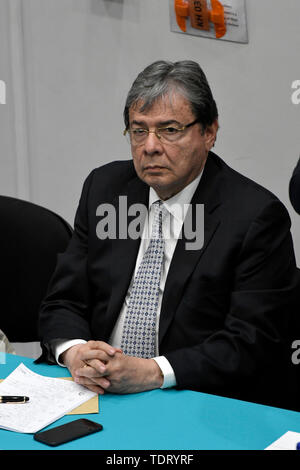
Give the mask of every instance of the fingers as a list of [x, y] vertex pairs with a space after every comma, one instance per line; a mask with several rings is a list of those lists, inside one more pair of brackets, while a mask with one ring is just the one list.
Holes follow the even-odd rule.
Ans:
[[98, 341], [90, 340], [92, 341], [88, 341], [87, 345], [93, 350], [98, 349], [103, 351], [110, 356], [114, 356], [116, 352], [123, 352], [122, 349], [113, 347], [106, 343], [102, 341]]
[[73, 372], [73, 377], [76, 382], [85, 385], [95, 382], [98, 386], [100, 384], [105, 388], [109, 386], [110, 382], [104, 377], [108, 375], [106, 363], [108, 356], [104, 352], [100, 351], [96, 351], [96, 358], [90, 358], [95, 356], [94, 351], [89, 351], [82, 356], [83, 363], [82, 367], [76, 368]]
[[[105, 373], [105, 364], [117, 353], [122, 353], [122, 350], [118, 348], [115, 348], [104, 342], [100, 341], [89, 341], [83, 346], [78, 349], [78, 358], [80, 361], [80, 366], [83, 363], [87, 364], [92, 367], [101, 375]], [[77, 366], [77, 371], [79, 368]]]
[[75, 382], [85, 386], [91, 390], [98, 394], [104, 394], [106, 389], [111, 385], [110, 381], [104, 376], [108, 374], [106, 367], [106, 364], [118, 353], [123, 353], [122, 349], [113, 347], [102, 341], [95, 341], [91, 340], [84, 344], [77, 345], [73, 347], [71, 358], [68, 362], [68, 367], [72, 375]]
[[93, 383], [91, 383], [89, 384], [84, 385], [84, 386], [93, 392], [98, 394], [99, 395], [103, 395], [105, 394], [105, 390], [101, 387]]
[[105, 369], [105, 364], [109, 361], [110, 357], [110, 356], [103, 351], [99, 350], [88, 350], [82, 352], [80, 358], [83, 363], [88, 365], [93, 368], [101, 374], [104, 373]]
[[[94, 377], [80, 376], [76, 374], [74, 377], [74, 381], [79, 384], [85, 386], [91, 390], [99, 394], [103, 394], [107, 388], [111, 385], [109, 380], [103, 377]], [[88, 367], [87, 367], [87, 369], [93, 369]]]
[[95, 385], [86, 385], [86, 389], [87, 388], [93, 392], [99, 394], [97, 395], [102, 395], [106, 392], [100, 387]]
[[89, 362], [83, 361], [85, 362], [83, 366], [78, 368], [74, 371], [74, 375], [77, 377], [84, 377], [92, 379], [92, 378], [96, 378], [104, 376], [109, 374], [108, 373], [105, 364], [101, 362], [98, 360], [90, 360]]

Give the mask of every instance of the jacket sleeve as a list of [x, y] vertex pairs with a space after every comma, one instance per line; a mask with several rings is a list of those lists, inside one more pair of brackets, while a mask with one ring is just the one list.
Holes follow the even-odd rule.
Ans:
[[93, 172], [91, 172], [84, 183], [82, 192], [74, 223], [74, 232], [66, 251], [58, 256], [56, 268], [48, 287], [46, 296], [40, 307], [39, 322], [39, 332], [41, 340], [42, 352], [41, 360], [45, 359], [49, 362], [54, 362], [50, 346], [52, 340], [59, 339], [82, 339], [87, 340], [91, 339], [91, 335], [89, 325], [89, 311], [90, 295], [88, 278], [87, 274], [88, 226], [88, 197], [93, 178]]
[[290, 218], [284, 206], [276, 199], [263, 208], [259, 216], [251, 223], [245, 237], [235, 267], [235, 276], [234, 283], [230, 296], [229, 308], [222, 328], [210, 335], [200, 344], [169, 352], [165, 354], [174, 370], [179, 388], [185, 388], [222, 395], [253, 398], [253, 388], [260, 389], [260, 383], [266, 383], [268, 374], [273, 378], [277, 375], [280, 382], [283, 363], [286, 358], [289, 326], [295, 307], [295, 301], [299, 287], [299, 277], [295, 262], [293, 246], [290, 231]]

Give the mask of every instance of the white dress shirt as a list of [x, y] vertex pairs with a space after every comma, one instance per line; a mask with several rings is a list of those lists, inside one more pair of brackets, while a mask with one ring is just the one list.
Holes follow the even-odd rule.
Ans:
[[[159, 319], [164, 288], [168, 272], [173, 255], [182, 227], [187, 210], [194, 193], [199, 183], [202, 173], [181, 191], [171, 198], [162, 202], [166, 209], [162, 222], [162, 230], [165, 243], [165, 248], [163, 268], [161, 276], [156, 327], [156, 345], [157, 357], [153, 358], [159, 366], [162, 372], [164, 379], [163, 384], [161, 388], [168, 388], [176, 385], [176, 378], [173, 370], [168, 360], [163, 356], [159, 356], [158, 337]], [[146, 217], [142, 235], [134, 273], [126, 296], [117, 321], [108, 342], [112, 347], [120, 347], [124, 322], [132, 285], [134, 277], [142, 260], [144, 254], [148, 246], [151, 234], [151, 229], [153, 221], [153, 213], [152, 204], [159, 199], [160, 199], [154, 189], [150, 187], [149, 196], [149, 206], [148, 217]], [[79, 339], [73, 340], [57, 340], [52, 343], [52, 348], [57, 361], [59, 363], [58, 358], [65, 350], [74, 345], [80, 343], [85, 343], [86, 341]]]

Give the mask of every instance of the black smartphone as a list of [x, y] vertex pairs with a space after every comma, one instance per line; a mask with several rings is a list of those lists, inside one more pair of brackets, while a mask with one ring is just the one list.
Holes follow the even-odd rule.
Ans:
[[34, 434], [34, 439], [50, 446], [56, 446], [70, 441], [102, 430], [103, 426], [100, 424], [87, 419], [78, 419], [68, 423], [55, 427], [45, 431], [38, 432]]

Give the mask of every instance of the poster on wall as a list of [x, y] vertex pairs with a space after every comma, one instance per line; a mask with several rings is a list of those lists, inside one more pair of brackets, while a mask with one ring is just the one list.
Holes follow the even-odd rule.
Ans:
[[243, 43], [248, 43], [248, 38], [245, 0], [169, 0], [170, 18], [170, 23], [171, 31], [186, 34], [221, 40]]

